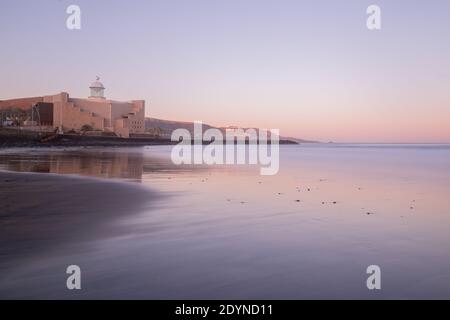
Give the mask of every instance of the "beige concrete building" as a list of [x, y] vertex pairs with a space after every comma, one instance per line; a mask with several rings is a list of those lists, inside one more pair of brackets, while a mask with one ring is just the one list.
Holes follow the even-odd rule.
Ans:
[[[90, 87], [90, 94], [89, 98], [76, 98], [70, 97], [68, 93], [64, 92], [54, 95], [0, 101], [0, 110], [8, 110], [19, 109], [24, 110], [45, 109], [47, 114], [46, 125], [51, 125], [55, 128], [58, 128], [60, 132], [75, 131], [81, 131], [83, 127], [92, 129], [98, 131], [114, 133], [120, 137], [128, 138], [132, 134], [140, 134], [145, 132], [145, 100], [134, 100], [125, 102], [106, 99], [104, 95], [104, 87], [97, 77], [97, 81], [93, 82]], [[48, 116], [48, 110], [50, 107], [52, 115]], [[34, 119], [39, 121], [38, 116]]]

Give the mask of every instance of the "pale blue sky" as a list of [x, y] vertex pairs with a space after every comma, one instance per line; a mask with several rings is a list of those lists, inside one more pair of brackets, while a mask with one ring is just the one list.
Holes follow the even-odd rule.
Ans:
[[[180, 1], [56, 0], [0, 0], [0, 99], [49, 94], [65, 91], [76, 97], [87, 97], [89, 83], [99, 74], [107, 89], [107, 97], [115, 99], [146, 99], [148, 116], [179, 120], [200, 120], [216, 125], [234, 125], [279, 128], [282, 134], [326, 141], [411, 142], [450, 142], [450, 0], [417, 1], [313, 0], [309, 1], [199, 0]], [[382, 8], [382, 30], [373, 32], [366, 29], [366, 7], [375, 3]], [[71, 4], [80, 5], [82, 12], [82, 31], [66, 30], [66, 8]]]

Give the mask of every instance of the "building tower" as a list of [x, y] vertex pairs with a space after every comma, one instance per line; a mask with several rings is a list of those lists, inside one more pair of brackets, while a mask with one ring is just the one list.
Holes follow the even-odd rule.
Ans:
[[97, 76], [95, 81], [90, 85], [90, 94], [89, 98], [105, 99], [104, 92], [105, 88], [101, 82], [99, 80], [101, 79]]

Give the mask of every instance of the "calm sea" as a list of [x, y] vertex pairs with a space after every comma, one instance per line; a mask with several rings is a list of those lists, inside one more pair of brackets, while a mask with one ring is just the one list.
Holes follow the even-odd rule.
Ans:
[[[281, 146], [279, 174], [272, 176], [261, 176], [257, 165], [221, 166], [174, 166], [170, 160], [170, 147], [7, 150], [0, 153], [0, 169], [7, 170], [80, 175], [106, 179], [117, 179], [146, 186], [157, 197], [147, 200], [153, 204], [141, 212], [125, 212], [113, 222], [115, 228], [121, 228], [122, 233], [63, 244], [57, 250], [37, 252], [11, 269], [0, 271], [0, 296], [16, 298], [70, 298], [75, 296], [59, 280], [65, 273], [65, 265], [74, 264], [82, 266], [83, 288], [76, 298], [138, 298], [223, 299], [374, 298], [450, 298], [450, 145], [366, 145], [312, 144]], [[370, 292], [366, 286], [366, 268], [370, 265], [380, 265], [382, 290]], [[99, 224], [99, 230], [112, 224]]]

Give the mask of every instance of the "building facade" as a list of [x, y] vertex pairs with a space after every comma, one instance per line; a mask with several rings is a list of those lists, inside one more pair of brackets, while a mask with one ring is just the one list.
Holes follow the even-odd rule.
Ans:
[[[113, 133], [120, 137], [127, 138], [132, 134], [141, 134], [145, 132], [145, 100], [134, 100], [125, 102], [106, 99], [104, 95], [104, 87], [97, 77], [97, 81], [93, 82], [90, 87], [90, 95], [88, 99], [70, 97], [68, 93], [64, 92], [54, 95], [38, 97], [16, 99], [0, 101], [0, 111], [26, 110], [30, 110], [34, 120], [33, 122], [42, 125], [50, 125], [62, 132], [73, 131], [92, 130]], [[42, 113], [45, 119], [41, 119], [40, 114]]]

